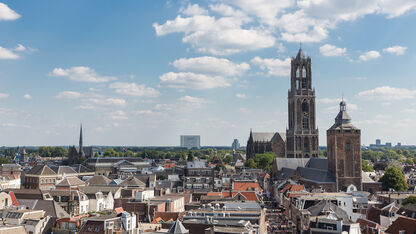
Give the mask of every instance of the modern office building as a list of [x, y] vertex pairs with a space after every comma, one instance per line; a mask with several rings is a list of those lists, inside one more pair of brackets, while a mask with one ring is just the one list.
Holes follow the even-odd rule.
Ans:
[[200, 147], [200, 136], [198, 135], [181, 135], [180, 138], [180, 146], [189, 149], [195, 148], [199, 149]]

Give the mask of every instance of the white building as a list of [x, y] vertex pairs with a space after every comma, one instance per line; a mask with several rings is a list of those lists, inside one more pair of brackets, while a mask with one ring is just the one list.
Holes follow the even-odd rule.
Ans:
[[180, 146], [189, 149], [195, 148], [199, 149], [200, 147], [200, 136], [198, 135], [181, 135], [180, 138]]

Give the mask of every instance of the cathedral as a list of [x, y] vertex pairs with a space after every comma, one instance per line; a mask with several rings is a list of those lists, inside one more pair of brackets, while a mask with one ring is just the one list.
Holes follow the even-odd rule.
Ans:
[[84, 147], [83, 145], [83, 141], [82, 126], [81, 124], [80, 130], [79, 145], [78, 149], [74, 146], [69, 147], [68, 157], [68, 161], [69, 165], [77, 164], [82, 160], [93, 157], [93, 148], [91, 147]]
[[291, 86], [288, 95], [288, 128], [285, 133], [262, 132], [252, 132], [250, 129], [250, 135], [248, 140], [246, 149], [247, 159], [252, 158], [257, 153], [274, 152], [278, 157], [297, 158], [303, 158], [318, 157], [318, 149], [319, 145], [318, 138], [318, 129], [316, 128], [315, 103], [315, 91], [312, 84], [311, 57], [306, 57], [301, 47], [296, 57], [291, 59]]
[[254, 157], [257, 153], [273, 152], [276, 156], [273, 161], [271, 174], [274, 181], [292, 180], [302, 184], [308, 189], [320, 188], [326, 191], [339, 191], [356, 190], [374, 192], [381, 190], [381, 183], [375, 182], [362, 171], [361, 164], [361, 131], [351, 123], [351, 119], [347, 112], [347, 104], [343, 99], [339, 105], [339, 112], [335, 119], [335, 123], [327, 130], [327, 158], [318, 158], [319, 152], [318, 130], [316, 126], [315, 91], [312, 85], [311, 58], [306, 56], [300, 48], [297, 56], [291, 60], [291, 84], [288, 94], [288, 126], [286, 133], [262, 132], [263, 133], [250, 131], [246, 149], [247, 159]]

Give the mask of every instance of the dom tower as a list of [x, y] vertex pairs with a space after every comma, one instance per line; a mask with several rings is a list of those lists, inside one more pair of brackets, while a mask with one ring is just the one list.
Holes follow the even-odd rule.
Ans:
[[312, 87], [312, 82], [311, 61], [310, 57], [306, 57], [302, 49], [299, 49], [297, 56], [291, 60], [291, 88], [288, 93], [288, 115], [289, 129], [286, 130], [287, 141], [286, 146], [286, 156], [289, 158], [301, 158], [318, 157], [318, 129], [316, 128], [315, 95], [315, 91]]

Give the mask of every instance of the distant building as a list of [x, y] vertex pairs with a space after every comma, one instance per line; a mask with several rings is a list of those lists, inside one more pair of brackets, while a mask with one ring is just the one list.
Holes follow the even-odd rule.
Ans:
[[268, 152], [274, 152], [276, 156], [285, 156], [285, 153], [286, 137], [284, 133], [262, 132], [252, 132], [250, 129], [250, 135], [247, 144], [246, 151], [247, 159], [253, 158], [257, 154], [262, 154]]
[[181, 135], [180, 138], [180, 146], [189, 149], [195, 148], [199, 149], [200, 147], [200, 136], [198, 135]]
[[232, 149], [236, 150], [240, 148], [240, 144], [238, 140], [239, 139], [234, 139], [232, 145]]
[[80, 160], [83, 159], [92, 158], [94, 153], [92, 147], [84, 147], [83, 144], [82, 125], [81, 124], [80, 131], [79, 145], [78, 149], [74, 146], [69, 147], [68, 160], [69, 164], [71, 165], [79, 163]]
[[376, 145], [381, 145], [381, 139], [376, 139]]

